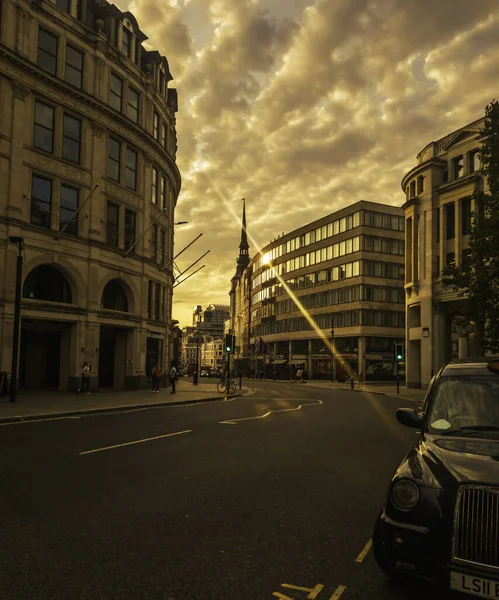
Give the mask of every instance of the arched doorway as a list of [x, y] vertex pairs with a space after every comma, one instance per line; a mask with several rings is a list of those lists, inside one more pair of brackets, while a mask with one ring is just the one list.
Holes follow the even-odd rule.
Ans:
[[[19, 362], [19, 384], [21, 388], [37, 390], [50, 389], [57, 390], [66, 388], [69, 374], [68, 353], [71, 331], [71, 323], [54, 320], [49, 312], [46, 319], [42, 313], [45, 307], [36, 305], [40, 312], [40, 318], [21, 318], [21, 336]], [[53, 265], [42, 264], [31, 271], [26, 278], [22, 290], [22, 299], [36, 300], [44, 303], [60, 303], [71, 304], [73, 300], [71, 288], [63, 272]]]
[[[100, 387], [126, 387], [126, 365], [127, 337], [129, 332], [128, 328], [101, 325], [99, 340], [99, 362], [98, 381]], [[101, 308], [114, 311], [129, 312], [130, 306], [129, 297], [131, 293], [126, 283], [119, 279], [112, 279], [106, 285], [102, 293]]]

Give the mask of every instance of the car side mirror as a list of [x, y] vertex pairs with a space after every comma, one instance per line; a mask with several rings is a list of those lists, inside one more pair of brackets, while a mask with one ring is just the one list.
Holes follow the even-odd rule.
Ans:
[[396, 411], [397, 420], [403, 425], [412, 428], [420, 428], [423, 423], [423, 415], [416, 413], [415, 409], [409, 408], [401, 408]]

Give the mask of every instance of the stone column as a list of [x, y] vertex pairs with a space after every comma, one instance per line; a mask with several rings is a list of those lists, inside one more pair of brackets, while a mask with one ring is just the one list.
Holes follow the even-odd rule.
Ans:
[[30, 206], [30, 200], [29, 202], [31, 181], [29, 175], [29, 170], [23, 165], [24, 151], [24, 144], [29, 142], [28, 136], [30, 135], [31, 129], [26, 127], [26, 123], [30, 123], [29, 111], [29, 107], [26, 100], [30, 92], [29, 88], [19, 83], [14, 81], [12, 85], [13, 100], [11, 161], [10, 178], [10, 192], [8, 196], [7, 216], [17, 219], [25, 220], [29, 222]]
[[366, 362], [365, 358], [366, 350], [366, 338], [363, 336], [358, 336], [358, 373], [362, 372], [364, 376], [364, 381], [366, 381]]
[[462, 203], [461, 199], [455, 200], [455, 231], [454, 248], [456, 265], [461, 265], [462, 240]]
[[468, 333], [463, 333], [465, 334], [460, 334], [458, 340], [458, 355], [459, 359], [464, 359], [468, 357], [469, 356], [468, 345], [469, 337]]
[[312, 379], [313, 377], [313, 369], [312, 348], [312, 341], [310, 338], [308, 341], [308, 369], [307, 367], [308, 373], [308, 379]]

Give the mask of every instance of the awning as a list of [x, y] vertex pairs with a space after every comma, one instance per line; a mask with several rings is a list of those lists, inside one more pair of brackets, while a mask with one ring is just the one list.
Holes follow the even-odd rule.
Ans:
[[307, 359], [293, 359], [288, 361], [288, 364], [295, 365], [302, 365], [307, 363]]
[[282, 365], [288, 362], [287, 360], [283, 359], [277, 359], [279, 360], [275, 360], [270, 364], [277, 365]]

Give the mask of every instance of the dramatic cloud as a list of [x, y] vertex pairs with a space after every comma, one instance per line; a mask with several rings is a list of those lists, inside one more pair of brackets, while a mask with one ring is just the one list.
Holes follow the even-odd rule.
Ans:
[[184, 269], [208, 249], [212, 250], [201, 263], [207, 266], [175, 290], [173, 313], [182, 325], [189, 324], [194, 304], [226, 303], [238, 252], [242, 197], [247, 199], [248, 228], [253, 238], [262, 246], [280, 234], [363, 198], [401, 206], [404, 200], [400, 187], [401, 178], [415, 163], [415, 156], [426, 144], [482, 116], [486, 104], [497, 95], [496, 82], [499, 77], [499, 5], [494, 0], [196, 0], [134, 0], [117, 2], [119, 8], [132, 10], [149, 39], [149, 44], [167, 56], [179, 95], [178, 130], [178, 162], [184, 181], [177, 208], [177, 220], [189, 220], [189, 225], [177, 228], [176, 252], [202, 232], [204, 236], [176, 261]]

